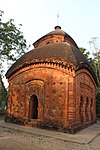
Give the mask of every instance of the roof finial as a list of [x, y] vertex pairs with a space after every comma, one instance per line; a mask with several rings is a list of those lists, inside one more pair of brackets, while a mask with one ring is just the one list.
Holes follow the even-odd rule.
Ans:
[[57, 18], [57, 26], [59, 23], [59, 13], [58, 11]]
[[62, 28], [58, 25], [59, 23], [59, 13], [58, 11], [57, 18], [57, 26], [55, 26], [55, 30], [58, 30]]

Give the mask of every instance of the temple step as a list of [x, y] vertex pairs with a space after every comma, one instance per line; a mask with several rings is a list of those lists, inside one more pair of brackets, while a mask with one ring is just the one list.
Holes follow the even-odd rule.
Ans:
[[38, 123], [38, 121], [36, 120], [32, 121], [27, 122], [26, 126], [35, 127], [37, 127]]

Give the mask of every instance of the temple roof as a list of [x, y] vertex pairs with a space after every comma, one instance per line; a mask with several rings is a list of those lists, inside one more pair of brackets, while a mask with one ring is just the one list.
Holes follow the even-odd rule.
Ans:
[[34, 47], [37, 48], [38, 43], [39, 43], [44, 40], [48, 38], [49, 41], [51, 36], [52, 37], [55, 35], [62, 35], [64, 38], [62, 42], [67, 42], [74, 46], [74, 47], [78, 48], [77, 44], [75, 42], [72, 38], [72, 37], [68, 35], [65, 31], [62, 30], [60, 26], [55, 26], [55, 30], [50, 32], [37, 40], [37, 41], [33, 43]]
[[[56, 29], [56, 30], [49, 33], [38, 40], [37, 40], [34, 44], [36, 48], [28, 52], [22, 56], [12, 65], [8, 71], [7, 70], [6, 77], [8, 78], [14, 73], [21, 68], [22, 68], [29, 65], [33, 64], [38, 61], [44, 60], [51, 59], [51, 58], [57, 60], [64, 61], [72, 63], [76, 66], [76, 70], [83, 68], [85, 68], [89, 70], [89, 71], [92, 75], [96, 82], [97, 82], [96, 79], [94, 72], [88, 62], [78, 48], [78, 47], [72, 38], [66, 33], [62, 30], [60, 29]], [[64, 35], [64, 41], [55, 43], [47, 44], [48, 45], [38, 46], [37, 48], [37, 43], [44, 40], [46, 36], [47, 39], [49, 35]], [[66, 42], [66, 37], [68, 37], [67, 40]]]

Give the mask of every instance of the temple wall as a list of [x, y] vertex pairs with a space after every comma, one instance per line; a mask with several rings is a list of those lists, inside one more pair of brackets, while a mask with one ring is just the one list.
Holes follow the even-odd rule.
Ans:
[[[91, 74], [88, 70], [89, 65], [80, 52], [75, 42], [67, 33], [62, 30], [60, 26], [56, 26], [55, 29], [57, 31], [53, 31], [46, 35], [41, 38], [34, 43], [33, 44], [36, 49], [29, 52], [23, 56], [18, 60], [16, 62], [8, 71], [6, 75], [8, 79], [9, 84], [9, 88], [7, 104], [7, 112], [5, 120], [9, 122], [17, 123], [18, 124], [29, 125], [47, 129], [48, 128], [66, 132], [74, 133], [78, 131], [87, 126], [96, 122], [96, 85], [94, 80]], [[81, 68], [84, 68], [87, 67], [87, 70]]]
[[91, 124], [96, 121], [96, 98], [95, 100], [96, 96], [96, 86], [94, 80], [91, 75], [87, 70], [83, 69], [80, 70], [76, 72], [75, 81], [76, 97], [76, 118], [77, 122], [80, 122], [80, 125], [83, 126], [90, 124]]
[[[9, 80], [9, 92], [7, 104], [7, 109], [8, 115], [11, 118], [7, 117], [5, 118], [10, 122], [14, 122], [15, 120], [15, 123], [27, 124], [30, 122], [34, 124], [34, 122], [36, 122], [38, 127], [55, 129], [58, 130], [72, 133], [85, 127], [90, 124], [94, 123], [96, 120], [96, 106], [95, 102], [96, 90], [96, 86], [94, 81], [91, 75], [87, 70], [84, 69], [78, 70], [75, 75], [74, 69], [66, 67], [66, 68], [58, 65], [57, 67], [57, 64], [49, 64], [46, 63], [42, 64], [36, 64], [28, 66], [24, 68], [23, 68], [14, 74], [13, 74]], [[34, 119], [31, 118], [32, 107], [30, 110], [31, 95], [36, 95], [38, 100], [38, 118], [34, 120]]]
[[12, 76], [9, 80], [9, 85], [10, 83], [9, 90], [8, 107], [7, 109], [9, 114], [15, 117], [24, 118], [22, 119], [27, 121], [26, 122], [30, 121], [29, 111], [29, 107], [30, 97], [35, 94], [38, 98], [38, 122], [39, 126], [43, 127], [56, 128], [66, 128], [68, 127], [70, 121], [70, 123], [74, 121], [73, 118], [75, 118], [75, 108], [73, 90], [74, 74], [75, 76], [74, 72], [75, 71], [70, 68], [66, 68], [66, 69], [53, 64], [52, 65], [48, 64], [44, 64], [40, 65], [36, 64], [38, 65], [32, 65], [22, 69]]

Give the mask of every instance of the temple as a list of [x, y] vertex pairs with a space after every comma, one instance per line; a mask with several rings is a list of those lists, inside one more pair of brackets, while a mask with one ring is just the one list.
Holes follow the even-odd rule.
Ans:
[[5, 119], [8, 122], [25, 125], [29, 125], [35, 127], [54, 130], [62, 132], [75, 133], [80, 130], [96, 122], [96, 86], [97, 82], [96, 77], [92, 68], [83, 55], [80, 51], [76, 43], [67, 33], [62, 30], [60, 26], [56, 26], [55, 30], [45, 35], [39, 39], [34, 43], [34, 49], [30, 51], [25, 54], [15, 62], [7, 72], [6, 77], [9, 83], [9, 88], [7, 104], [7, 111]]

